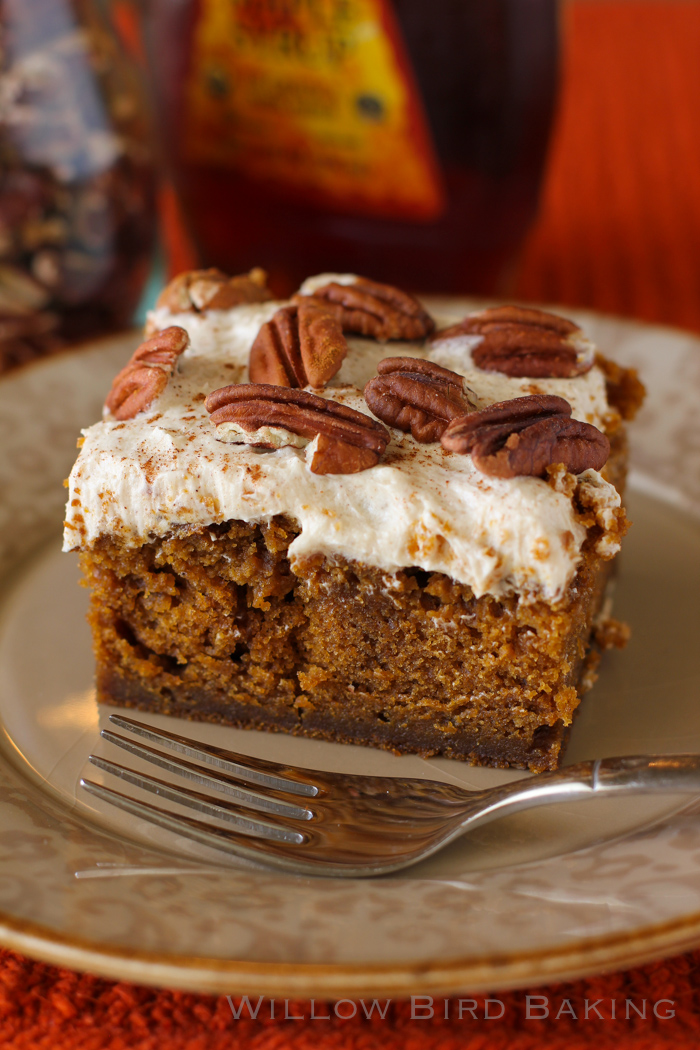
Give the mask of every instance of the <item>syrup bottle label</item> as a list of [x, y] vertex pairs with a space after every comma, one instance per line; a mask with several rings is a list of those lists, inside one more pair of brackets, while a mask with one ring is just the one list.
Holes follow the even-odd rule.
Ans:
[[319, 207], [418, 222], [434, 220], [445, 211], [445, 193], [420, 95], [389, 0], [200, 0], [185, 98], [183, 141], [185, 159], [191, 163], [234, 168], [243, 175]]

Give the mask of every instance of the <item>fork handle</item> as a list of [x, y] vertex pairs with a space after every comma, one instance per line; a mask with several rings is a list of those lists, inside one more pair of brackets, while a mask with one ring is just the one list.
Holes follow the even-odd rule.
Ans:
[[630, 756], [583, 762], [554, 772], [548, 772], [512, 782], [482, 793], [480, 811], [462, 820], [461, 827], [474, 826], [504, 814], [559, 801], [577, 801], [590, 798], [624, 794], [661, 792], [683, 794], [700, 794], [700, 754], [680, 754], [664, 756]]
[[640, 756], [600, 759], [592, 764], [591, 777], [593, 789], [596, 793], [637, 792], [655, 791], [685, 793], [700, 792], [700, 754], [679, 754], [678, 755]]

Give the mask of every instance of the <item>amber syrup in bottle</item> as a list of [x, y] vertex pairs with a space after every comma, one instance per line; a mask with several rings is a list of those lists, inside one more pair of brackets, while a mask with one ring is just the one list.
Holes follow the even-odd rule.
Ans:
[[489, 293], [506, 290], [522, 238], [535, 212], [557, 89], [557, 0], [275, 0], [143, 0], [150, 65], [177, 188], [203, 263], [235, 273], [264, 265], [278, 294], [288, 294], [309, 274], [327, 271], [357, 272], [420, 291]]

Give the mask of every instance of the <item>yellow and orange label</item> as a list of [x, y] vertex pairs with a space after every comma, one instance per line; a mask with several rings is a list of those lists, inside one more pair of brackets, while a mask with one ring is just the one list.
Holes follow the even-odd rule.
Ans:
[[199, 0], [199, 15], [195, 30], [186, 98], [183, 143], [188, 161], [232, 167], [242, 173], [325, 207], [423, 222], [440, 216], [445, 206], [443, 186], [418, 90], [389, 0]]

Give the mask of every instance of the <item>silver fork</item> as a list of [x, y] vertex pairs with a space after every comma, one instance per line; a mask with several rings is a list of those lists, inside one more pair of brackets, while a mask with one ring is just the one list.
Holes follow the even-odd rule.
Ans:
[[[128, 738], [105, 728], [102, 738], [165, 770], [226, 796], [220, 799], [137, 771], [92, 754], [89, 762], [128, 783], [229, 825], [224, 827], [156, 807], [84, 778], [79, 783], [89, 793], [134, 815], [210, 847], [269, 866], [307, 875], [361, 877], [397, 872], [429, 856], [468, 831], [503, 815], [550, 803], [643, 792], [700, 793], [700, 755], [642, 756], [600, 759], [525, 778], [489, 790], [472, 791], [450, 784], [427, 780], [332, 773], [293, 767], [245, 756], [113, 714], [109, 722], [141, 739]], [[162, 745], [174, 753], [166, 754], [141, 741]]]

